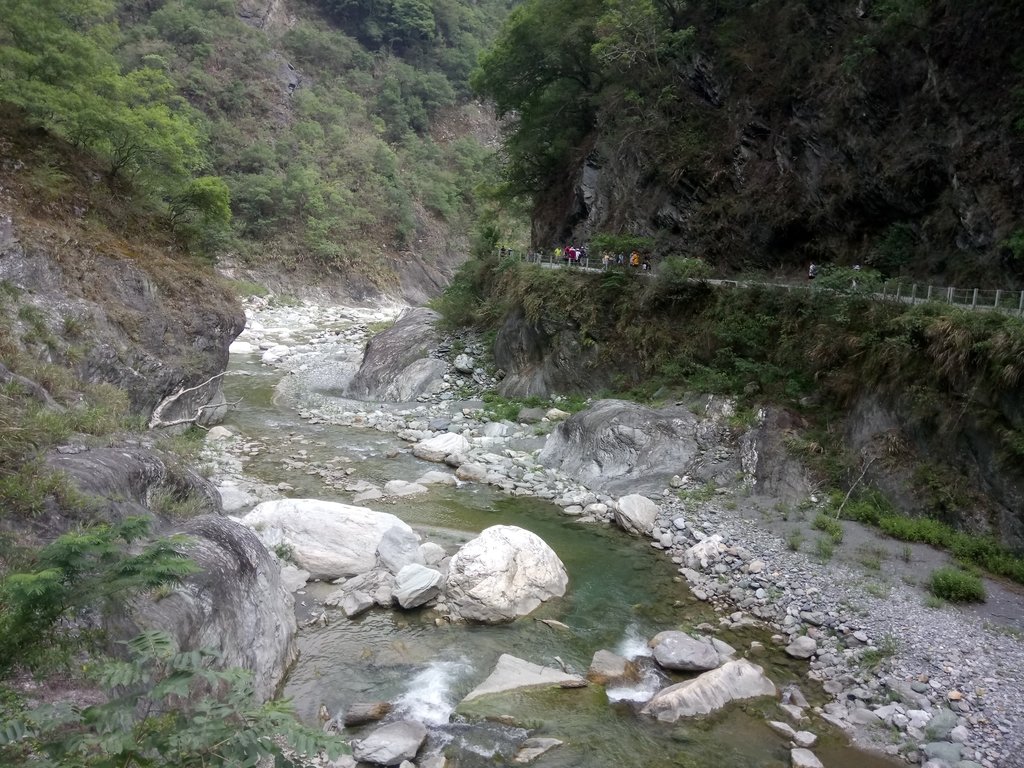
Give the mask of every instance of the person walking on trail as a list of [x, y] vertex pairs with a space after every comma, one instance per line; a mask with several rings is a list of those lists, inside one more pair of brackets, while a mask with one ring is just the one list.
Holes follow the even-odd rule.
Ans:
[[631, 254], [630, 259], [630, 266], [634, 268], [639, 268], [641, 263], [640, 255], [638, 251], [634, 250]]
[[602, 267], [603, 271], [607, 271], [611, 263], [611, 256], [609, 252], [604, 252], [602, 256]]
[[619, 266], [623, 266], [625, 263], [625, 255], [623, 252], [619, 252], [616, 256], [616, 264]]
[[554, 261], [561, 260], [563, 251], [561, 247], [556, 246], [554, 250]]
[[810, 263], [808, 271], [808, 279], [811, 280], [815, 279], [818, 271], [818, 267], [814, 263]]
[[577, 256], [576, 248], [573, 245], [567, 246], [564, 252], [564, 257], [567, 267], [571, 267], [575, 263]]

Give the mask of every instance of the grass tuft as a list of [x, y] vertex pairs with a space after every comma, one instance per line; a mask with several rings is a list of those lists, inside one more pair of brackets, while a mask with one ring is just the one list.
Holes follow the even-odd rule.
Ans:
[[986, 594], [982, 580], [979, 576], [954, 567], [944, 567], [933, 571], [930, 578], [929, 589], [934, 596], [952, 602], [985, 602]]

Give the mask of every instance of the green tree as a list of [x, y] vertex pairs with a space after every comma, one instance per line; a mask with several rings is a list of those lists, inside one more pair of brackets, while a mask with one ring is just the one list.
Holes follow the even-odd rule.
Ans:
[[192, 112], [163, 71], [147, 64], [125, 74], [113, 52], [119, 37], [118, 27], [112, 20], [113, 4], [107, 0], [8, 0], [0, 30], [0, 100], [21, 107], [30, 120], [105, 158], [111, 178], [144, 174], [146, 183], [160, 188], [193, 172], [203, 163], [200, 133]]
[[46, 705], [8, 716], [0, 725], [0, 759], [5, 765], [30, 764], [44, 768], [200, 768], [253, 766], [268, 758], [276, 766], [304, 766], [303, 756], [313, 756], [324, 749], [332, 759], [347, 750], [341, 740], [298, 725], [288, 701], [256, 702], [249, 674], [239, 669], [216, 669], [217, 653], [203, 650], [180, 653], [166, 634], [148, 631], [128, 643], [129, 661], [108, 661], [95, 666], [92, 677], [108, 693], [106, 702], [79, 708], [69, 705]]
[[19, 664], [36, 665], [50, 659], [53, 649], [69, 641], [66, 633], [57, 633], [57, 624], [62, 619], [73, 619], [84, 609], [104, 609], [132, 594], [174, 583], [195, 570], [195, 565], [180, 552], [180, 539], [161, 539], [142, 544], [149, 533], [149, 521], [133, 516], [115, 524], [97, 526], [89, 530], [65, 534], [39, 551], [32, 569], [6, 574], [0, 582], [0, 676]]
[[528, 0], [511, 14], [493, 48], [483, 55], [471, 81], [476, 91], [493, 100], [500, 116], [508, 119], [505, 149], [508, 161], [506, 168], [506, 193], [512, 196], [529, 195], [546, 189], [566, 166], [568, 160], [593, 128], [596, 115], [593, 97], [601, 88], [601, 75], [595, 64], [592, 50], [596, 42], [595, 22], [604, 7], [600, 0]]

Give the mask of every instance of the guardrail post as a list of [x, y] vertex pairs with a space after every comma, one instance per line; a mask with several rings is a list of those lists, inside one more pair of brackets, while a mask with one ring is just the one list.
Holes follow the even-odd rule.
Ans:
[[954, 287], [950, 286], [947, 290], [947, 303], [952, 304], [953, 302]]
[[927, 287], [927, 294], [926, 299], [930, 301], [932, 297], [932, 286], [929, 284]]
[[976, 308], [979, 288], [974, 288], [973, 293], [971, 307], [972, 309]]
[[999, 308], [1001, 300], [1001, 296], [1002, 290], [997, 288], [995, 297], [994, 306], [995, 308]]
[[1024, 290], [1022, 290], [1021, 293], [1018, 311], [1018, 315], [1024, 317]]
[[917, 284], [915, 283], [916, 284], [912, 284], [912, 291], [910, 299], [911, 303], [916, 303], [916, 296]]
[[895, 299], [897, 302], [900, 301], [901, 287], [901, 285], [898, 281], [896, 287]]

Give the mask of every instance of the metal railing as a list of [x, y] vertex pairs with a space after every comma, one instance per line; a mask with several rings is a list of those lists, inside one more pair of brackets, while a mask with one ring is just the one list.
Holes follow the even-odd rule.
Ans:
[[[932, 302], [942, 303], [976, 311], [998, 311], [1024, 317], [1024, 290], [965, 288], [912, 282], [903, 278], [883, 281], [880, 286], [862, 289], [863, 294], [880, 300], [914, 304]], [[504, 258], [514, 258], [527, 263], [537, 264], [549, 268], [567, 268], [598, 272], [604, 269], [603, 259], [587, 257], [577, 262], [568, 262], [563, 258], [556, 258], [552, 252], [545, 253], [501, 249], [498, 254]], [[764, 281], [709, 279], [709, 283], [725, 287], [767, 286], [788, 290], [833, 290], [811, 281], [792, 283]], [[640, 269], [645, 274], [655, 274], [656, 262], [649, 262], [648, 269]], [[627, 256], [627, 264], [619, 264], [613, 259], [608, 268], [629, 268]]]

